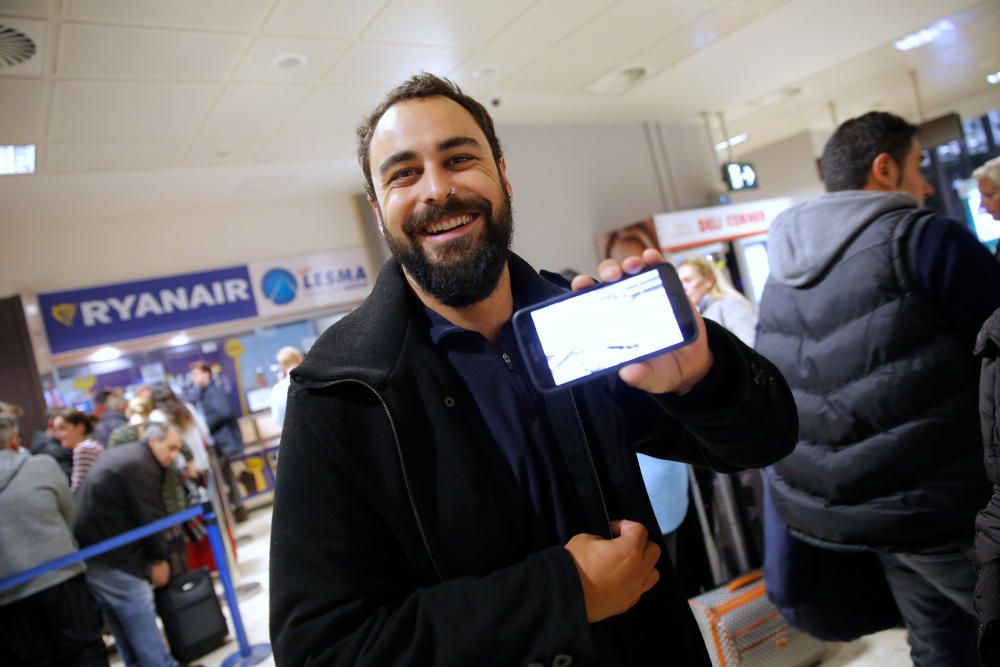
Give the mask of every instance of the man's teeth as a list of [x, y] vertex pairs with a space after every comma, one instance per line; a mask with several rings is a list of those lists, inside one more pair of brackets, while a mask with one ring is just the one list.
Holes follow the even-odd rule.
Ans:
[[426, 233], [431, 234], [438, 234], [464, 225], [472, 221], [475, 216], [471, 214], [466, 214], [461, 216], [451, 217], [431, 224], [426, 227]]

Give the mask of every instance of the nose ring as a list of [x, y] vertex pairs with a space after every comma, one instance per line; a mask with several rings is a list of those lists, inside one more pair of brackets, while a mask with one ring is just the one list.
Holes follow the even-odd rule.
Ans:
[[456, 194], [456, 190], [454, 185], [451, 185], [449, 191], [447, 195], [447, 197], [451, 197], [455, 195]]

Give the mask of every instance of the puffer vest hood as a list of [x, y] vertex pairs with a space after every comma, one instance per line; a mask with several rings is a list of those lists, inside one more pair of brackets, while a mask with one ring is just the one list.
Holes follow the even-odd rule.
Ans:
[[[851, 230], [836, 250], [822, 258], [823, 268], [806, 280], [788, 280], [781, 253], [771, 253], [772, 271], [760, 307], [757, 349], [775, 363], [791, 386], [799, 413], [800, 439], [794, 452], [774, 466], [773, 500], [784, 521], [800, 537], [827, 546], [907, 551], [950, 542], [970, 542], [973, 516], [989, 497], [982, 470], [977, 411], [978, 362], [918, 288], [910, 264], [920, 219], [930, 213], [886, 198], [888, 206], [872, 208], [868, 220], [846, 223]], [[807, 238], [810, 228], [839, 225], [836, 207], [818, 205], [810, 210], [797, 209], [773, 227], [769, 244], [788, 248], [790, 238]]]

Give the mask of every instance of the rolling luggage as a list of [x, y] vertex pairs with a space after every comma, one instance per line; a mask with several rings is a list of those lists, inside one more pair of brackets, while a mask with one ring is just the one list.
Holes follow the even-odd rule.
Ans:
[[228, 633], [227, 623], [222, 613], [208, 569], [200, 568], [176, 576], [164, 587], [156, 591], [156, 606], [173, 656], [182, 663], [190, 662], [221, 646]]

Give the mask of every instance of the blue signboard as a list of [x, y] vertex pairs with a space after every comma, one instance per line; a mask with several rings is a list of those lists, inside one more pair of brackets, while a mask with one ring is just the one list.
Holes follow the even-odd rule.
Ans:
[[247, 267], [240, 266], [231, 268], [66, 291], [39, 294], [38, 299], [51, 351], [57, 353], [243, 318], [254, 317], [258, 315]]

